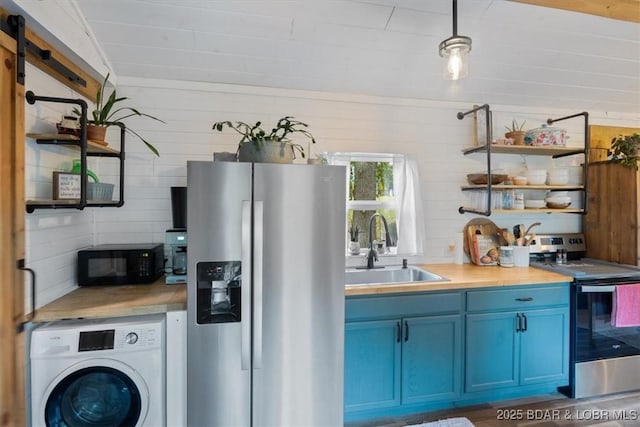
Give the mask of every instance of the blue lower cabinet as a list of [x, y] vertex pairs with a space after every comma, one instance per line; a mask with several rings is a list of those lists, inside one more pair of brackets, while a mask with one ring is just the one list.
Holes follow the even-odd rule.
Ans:
[[467, 355], [465, 366], [465, 392], [472, 392], [481, 391], [498, 387], [506, 387], [518, 385], [519, 379], [518, 368], [519, 346], [519, 337], [516, 333], [516, 313], [512, 312], [505, 313], [494, 313], [472, 314], [467, 315], [466, 324], [466, 351]]
[[447, 316], [433, 316], [404, 319], [404, 331], [402, 351], [402, 396], [401, 400], [403, 404], [415, 404], [455, 398], [460, 395], [461, 381], [461, 315], [449, 315]]
[[465, 392], [475, 392], [510, 387], [523, 386], [544, 383], [562, 382], [568, 380], [569, 321], [567, 308], [546, 309], [512, 312], [469, 314], [466, 320], [466, 335]]
[[387, 408], [454, 398], [459, 395], [461, 387], [461, 315], [456, 315], [405, 318], [377, 321], [347, 322], [345, 332], [345, 411], [353, 411]]
[[394, 407], [400, 405], [400, 377], [401, 341], [399, 337], [400, 319], [392, 320], [348, 322], [345, 329], [345, 345], [344, 376], [345, 392], [344, 397], [345, 411], [352, 411]]
[[568, 379], [569, 357], [569, 316], [568, 309], [555, 309], [535, 310], [524, 312], [526, 323], [526, 330], [521, 333], [520, 355], [520, 384], [524, 385], [556, 381], [564, 381]]
[[482, 288], [470, 290], [347, 297], [346, 301], [345, 358], [345, 421], [370, 419], [431, 410], [550, 392], [568, 383], [569, 351], [569, 282], [544, 285]]

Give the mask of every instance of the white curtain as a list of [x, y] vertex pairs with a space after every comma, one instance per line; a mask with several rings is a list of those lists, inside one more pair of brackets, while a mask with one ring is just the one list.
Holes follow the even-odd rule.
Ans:
[[393, 170], [394, 186], [394, 193], [396, 204], [396, 210], [398, 233], [398, 238], [397, 251], [398, 255], [424, 255], [424, 248], [425, 232], [422, 200], [421, 193], [420, 182], [417, 163], [415, 159], [405, 156], [394, 156]]

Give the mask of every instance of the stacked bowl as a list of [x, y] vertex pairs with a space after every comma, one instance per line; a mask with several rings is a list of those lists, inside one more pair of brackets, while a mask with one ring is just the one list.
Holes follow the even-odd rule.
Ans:
[[567, 185], [569, 182], [569, 169], [549, 169], [547, 176], [547, 185]]
[[547, 175], [547, 171], [544, 169], [529, 169], [526, 174], [528, 185], [543, 185], [546, 183]]
[[545, 200], [547, 207], [553, 209], [565, 209], [571, 205], [571, 197], [567, 195], [566, 191], [561, 192], [549, 192]]

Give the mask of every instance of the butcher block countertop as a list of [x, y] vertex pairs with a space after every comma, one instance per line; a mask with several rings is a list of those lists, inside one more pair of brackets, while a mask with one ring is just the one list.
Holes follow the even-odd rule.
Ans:
[[[186, 309], [186, 284], [166, 285], [163, 277], [152, 284], [133, 285], [81, 287], [37, 310], [33, 322], [42, 322], [63, 319], [115, 317], [159, 313]], [[522, 267], [504, 268], [494, 266], [482, 267], [469, 264], [427, 264], [420, 267], [449, 279], [445, 282], [392, 284], [382, 285], [346, 285], [345, 290], [346, 296], [432, 291], [455, 290], [474, 288], [572, 282], [572, 277], [533, 268]]]
[[346, 285], [345, 290], [345, 296], [362, 295], [432, 291], [455, 290], [474, 288], [543, 284], [566, 282], [571, 282], [573, 277], [531, 267], [517, 267], [507, 268], [496, 266], [478, 266], [471, 264], [426, 264], [419, 267], [450, 280], [442, 282], [421, 282], [397, 284], [367, 285]]
[[166, 285], [164, 276], [152, 284], [148, 284], [80, 287], [42, 307], [36, 311], [34, 322], [40, 322], [64, 319], [116, 317], [160, 313], [186, 309], [186, 284]]

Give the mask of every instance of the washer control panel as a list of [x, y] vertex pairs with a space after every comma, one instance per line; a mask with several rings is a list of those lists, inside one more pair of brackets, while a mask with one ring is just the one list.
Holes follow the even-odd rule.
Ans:
[[[163, 317], [153, 317], [154, 321], [142, 321], [134, 316], [130, 318], [110, 319], [111, 323], [104, 321], [107, 319], [82, 320], [84, 321], [68, 320], [58, 321], [34, 330], [38, 338], [33, 342], [30, 355], [46, 357], [65, 356], [80, 353], [92, 352], [127, 351], [138, 351], [142, 349], [160, 348], [163, 343], [165, 330]], [[130, 324], [126, 320], [131, 320]]]

